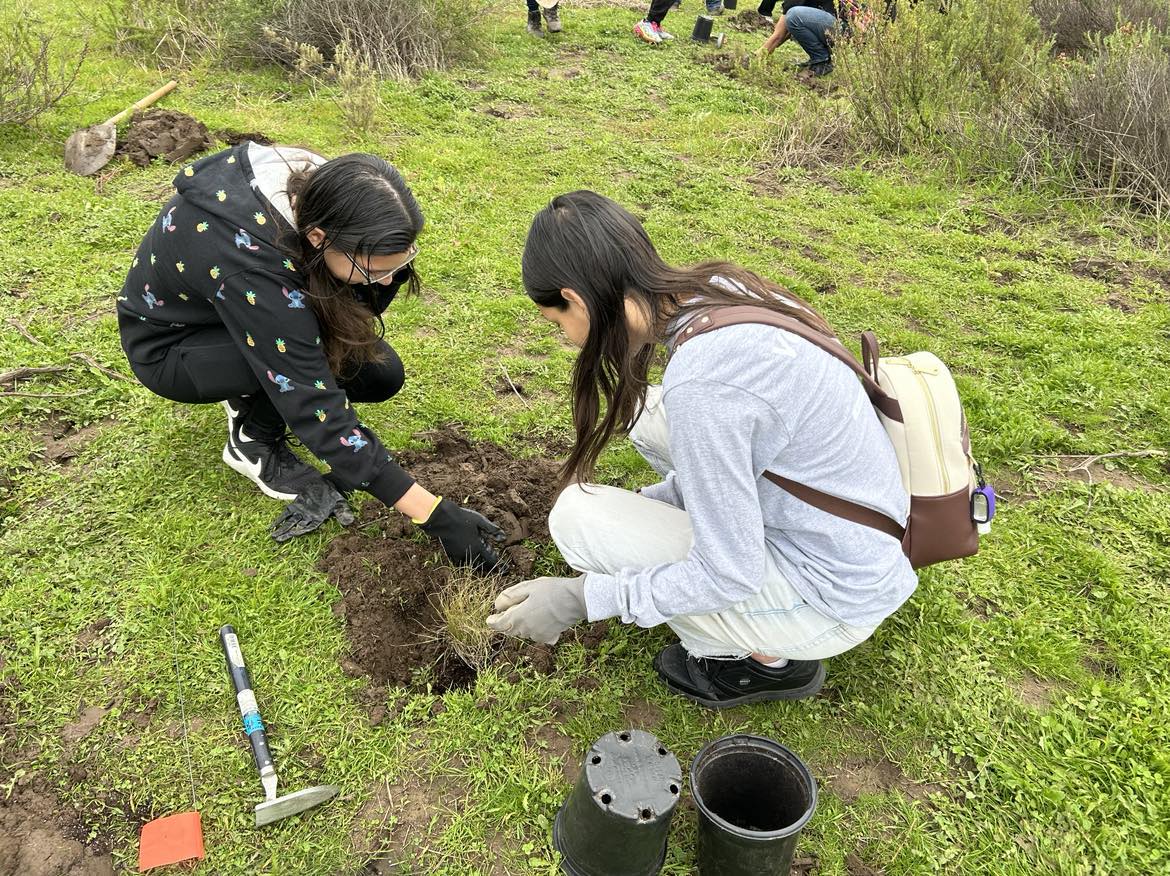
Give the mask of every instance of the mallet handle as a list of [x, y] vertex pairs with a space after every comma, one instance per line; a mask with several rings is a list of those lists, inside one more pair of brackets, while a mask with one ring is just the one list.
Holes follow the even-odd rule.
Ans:
[[229, 673], [235, 689], [237, 702], [246, 734], [250, 741], [255, 764], [263, 780], [268, 779], [274, 782], [276, 773], [266, 739], [264, 728], [253, 691], [250, 675], [245, 663], [236, 633], [232, 626], [226, 625], [220, 628], [219, 634]]

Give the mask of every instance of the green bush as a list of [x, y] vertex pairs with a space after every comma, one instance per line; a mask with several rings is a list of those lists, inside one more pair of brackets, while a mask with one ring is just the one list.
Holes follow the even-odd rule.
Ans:
[[146, 57], [158, 63], [173, 66], [181, 66], [207, 56], [235, 60], [254, 58], [264, 20], [272, 14], [278, 0], [103, 0], [97, 19], [98, 29], [118, 52]]
[[897, 3], [897, 15], [878, 19], [868, 29], [843, 38], [833, 54], [838, 74], [854, 113], [857, 131], [870, 145], [896, 152], [956, 134], [1009, 96], [1015, 101], [1022, 89], [1035, 88], [1038, 70], [1048, 47], [1026, 0], [957, 0], [945, 5]]
[[0, 124], [22, 124], [27, 123], [55, 105], [70, 91], [88, 47], [71, 46], [69, 52], [61, 49], [60, 38], [48, 32], [27, 8], [18, 8], [0, 17]]

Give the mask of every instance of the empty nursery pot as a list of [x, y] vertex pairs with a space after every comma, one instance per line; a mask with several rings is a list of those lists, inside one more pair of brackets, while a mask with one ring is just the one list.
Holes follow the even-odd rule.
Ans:
[[804, 763], [791, 750], [769, 739], [748, 735], [732, 735], [710, 742], [693, 761], [690, 772], [691, 789], [698, 814], [698, 868], [700, 876], [788, 876], [798, 836], [815, 811], [817, 799], [816, 781]]
[[707, 42], [710, 38], [713, 25], [713, 18], [705, 15], [699, 15], [697, 19], [693, 30], [691, 40], [701, 42]]
[[723, 7], [727, 10], [737, 10], [737, 0], [723, 0]]
[[553, 831], [553, 843], [563, 857], [562, 871], [573, 876], [652, 876], [660, 872], [665, 856], [669, 824], [681, 792], [681, 768], [676, 758], [651, 734], [636, 729], [608, 733], [595, 742], [587, 753], [576, 785], [556, 816]]

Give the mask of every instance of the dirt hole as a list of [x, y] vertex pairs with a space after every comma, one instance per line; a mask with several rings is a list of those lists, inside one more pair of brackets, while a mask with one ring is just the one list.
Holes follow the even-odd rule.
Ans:
[[[550, 542], [547, 521], [555, 496], [559, 462], [546, 454], [521, 459], [492, 443], [474, 444], [452, 427], [418, 437], [433, 443], [433, 451], [405, 451], [397, 457], [407, 470], [431, 491], [485, 514], [507, 532], [505, 547], [512, 568], [505, 574], [486, 580], [447, 565], [432, 542], [422, 539], [406, 518], [374, 501], [366, 504], [356, 525], [333, 541], [319, 565], [343, 594], [334, 611], [345, 618], [353, 674], [367, 674], [377, 684], [423, 688], [429, 683], [435, 692], [471, 686], [479, 669], [489, 665], [527, 665], [539, 672], [550, 673], [554, 667], [553, 648], [485, 634], [483, 621], [497, 592], [507, 586], [533, 577], [537, 556], [533, 548]], [[573, 631], [569, 636], [594, 649], [605, 636], [606, 624], [596, 624]], [[453, 595], [461, 624], [448, 625]]]

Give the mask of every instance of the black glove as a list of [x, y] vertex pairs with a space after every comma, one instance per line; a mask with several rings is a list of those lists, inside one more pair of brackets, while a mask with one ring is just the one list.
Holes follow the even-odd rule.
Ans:
[[469, 565], [481, 572], [489, 572], [505, 566], [492, 543], [498, 544], [504, 540], [505, 532], [481, 514], [462, 507], [446, 499], [441, 499], [427, 520], [419, 525], [422, 530], [440, 542], [449, 560], [456, 565]]
[[330, 482], [317, 477], [301, 489], [296, 499], [289, 504], [271, 527], [272, 537], [279, 543], [315, 530], [333, 515], [342, 526], [353, 524], [354, 516], [344, 496]]

